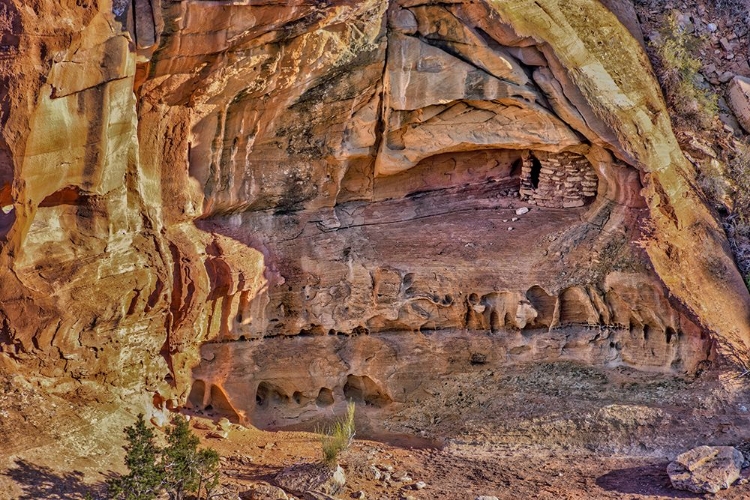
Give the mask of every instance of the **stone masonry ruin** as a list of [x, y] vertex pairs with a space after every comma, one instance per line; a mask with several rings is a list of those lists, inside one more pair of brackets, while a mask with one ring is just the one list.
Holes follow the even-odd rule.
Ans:
[[584, 157], [578, 154], [569, 152], [553, 153], [535, 151], [525, 156], [522, 165], [520, 194], [523, 201], [539, 206], [553, 208], [570, 208], [583, 206], [594, 199], [597, 193], [598, 178], [590, 162]]

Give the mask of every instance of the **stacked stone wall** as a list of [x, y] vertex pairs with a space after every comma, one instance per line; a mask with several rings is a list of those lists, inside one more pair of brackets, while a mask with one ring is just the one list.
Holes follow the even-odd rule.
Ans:
[[523, 159], [520, 194], [522, 200], [539, 206], [555, 208], [570, 208], [583, 206], [597, 195], [598, 178], [590, 162], [583, 156], [573, 153], [565, 152], [556, 154], [540, 152], [533, 152]]

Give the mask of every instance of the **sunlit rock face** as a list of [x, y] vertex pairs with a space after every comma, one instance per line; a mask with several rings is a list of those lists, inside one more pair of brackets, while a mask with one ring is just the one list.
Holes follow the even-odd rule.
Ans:
[[348, 394], [385, 404], [409, 399], [408, 377], [439, 377], [480, 359], [494, 365], [563, 360], [682, 376], [694, 373], [719, 357], [734, 360], [748, 349], [750, 299], [728, 253], [723, 235], [692, 186], [693, 175], [672, 134], [664, 104], [626, 8], [613, 8], [629, 28], [601, 4], [590, 0], [431, 2], [373, 0], [313, 2], [12, 0], [3, 4], [2, 111], [0, 150], [0, 341], [4, 366], [56, 381], [87, 380], [180, 398], [195, 407], [220, 406], [237, 417], [268, 426], [274, 419], [257, 408], [275, 397], [299, 403], [291, 418], [304, 419]]

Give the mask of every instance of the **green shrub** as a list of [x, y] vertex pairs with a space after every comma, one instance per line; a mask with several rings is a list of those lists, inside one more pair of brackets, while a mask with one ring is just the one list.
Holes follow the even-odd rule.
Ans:
[[191, 431], [187, 420], [178, 414], [173, 421], [173, 427], [167, 430], [167, 437], [168, 445], [162, 452], [162, 465], [165, 472], [165, 488], [171, 500], [184, 500], [186, 493], [197, 493], [201, 499], [201, 490], [207, 491], [206, 499], [210, 493], [208, 489], [214, 489], [218, 483], [219, 475], [219, 454], [214, 450], [210, 449], [198, 450], [199, 440]]
[[186, 492], [196, 492], [198, 485], [198, 475], [196, 471], [198, 439], [190, 430], [187, 420], [178, 415], [173, 422], [173, 427], [167, 430], [167, 437], [168, 445], [163, 451], [163, 465], [165, 472], [165, 487], [171, 500], [184, 500]]
[[201, 498], [201, 492], [205, 492], [204, 499], [209, 500], [214, 497], [214, 493], [219, 485], [220, 475], [220, 458], [218, 452], [210, 448], [198, 450], [196, 468], [199, 478], [197, 492], [199, 498]]
[[124, 430], [127, 439], [125, 463], [129, 470], [129, 474], [111, 479], [108, 483], [110, 494], [113, 499], [136, 500], [151, 500], [156, 498], [161, 490], [164, 477], [164, 470], [157, 461], [161, 451], [155, 443], [153, 430], [147, 427], [144, 420], [143, 414], [139, 414], [136, 423]]
[[718, 113], [718, 97], [709, 90], [701, 86], [702, 77], [699, 73], [702, 67], [702, 63], [696, 56], [704, 41], [688, 33], [678, 25], [676, 14], [672, 13], [666, 19], [663, 27], [660, 31], [661, 39], [651, 43], [658, 57], [657, 72], [666, 92], [669, 103], [681, 118], [687, 122], [706, 129], [712, 125]]
[[173, 421], [173, 426], [167, 430], [167, 447], [161, 448], [154, 443], [154, 431], [147, 427], [141, 413], [135, 424], [125, 429], [127, 442], [125, 462], [129, 470], [129, 474], [111, 479], [108, 483], [110, 497], [119, 500], [153, 500], [165, 490], [171, 500], [184, 500], [189, 493], [197, 494], [197, 499], [211, 499], [219, 483], [220, 471], [220, 462], [218, 453], [212, 449], [198, 449], [199, 440], [189, 428], [188, 421], [178, 414]]
[[335, 466], [340, 454], [349, 448], [353, 440], [355, 433], [354, 415], [355, 413], [355, 403], [349, 401], [346, 416], [342, 419], [332, 424], [334, 425], [321, 433], [321, 442], [324, 462], [331, 466]]

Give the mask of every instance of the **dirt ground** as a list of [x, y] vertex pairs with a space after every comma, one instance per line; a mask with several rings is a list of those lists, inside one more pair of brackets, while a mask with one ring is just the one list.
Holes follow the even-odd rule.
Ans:
[[[694, 380], [665, 379], [614, 370], [600, 370], [567, 363], [509, 368], [503, 373], [482, 369], [443, 380], [430, 389], [431, 396], [413, 405], [389, 408], [387, 412], [364, 405], [357, 406], [357, 439], [340, 461], [348, 479], [340, 498], [386, 499], [470, 499], [484, 494], [502, 499], [600, 499], [700, 498], [671, 488], [665, 465], [681, 452], [699, 444], [731, 444], [747, 452], [749, 393], [745, 388], [750, 382], [734, 375], [722, 382], [719, 371]], [[123, 430], [135, 418], [115, 402], [103, 399], [95, 392], [77, 391], [64, 397], [45, 395], [32, 385], [22, 385], [12, 380], [0, 395], [0, 499], [83, 499], [88, 492], [104, 499], [102, 484], [111, 474], [123, 472]], [[315, 433], [288, 430], [266, 431], [232, 424], [227, 440], [209, 437], [210, 429], [222, 415], [191, 415], [191, 424], [205, 446], [215, 447], [222, 457], [224, 500], [242, 498], [255, 482], [272, 482], [276, 473], [291, 465], [321, 461], [321, 441]], [[716, 499], [750, 499], [750, 484], [741, 484], [715, 495]], [[374, 479], [372, 466], [389, 473], [391, 480]], [[424, 489], [416, 489], [417, 482], [425, 483]]]
[[[484, 451], [475, 447], [417, 448], [400, 447], [372, 441], [358, 440], [342, 459], [341, 464], [347, 474], [347, 483], [339, 498], [355, 498], [361, 490], [367, 499], [472, 499], [481, 495], [490, 495], [502, 499], [622, 499], [697, 498], [701, 497], [672, 489], [666, 471], [667, 462], [662, 459], [621, 456], [603, 456], [591, 453], [573, 452], [556, 452], [537, 447], [517, 447]], [[225, 484], [230, 490], [241, 492], [253, 481], [273, 482], [273, 476], [284, 467], [304, 461], [319, 460], [320, 446], [317, 436], [305, 433], [271, 433], [259, 431], [232, 431], [229, 440], [209, 440], [205, 442], [220, 451], [225, 458], [224, 466]], [[365, 471], [370, 464], [384, 471], [390, 470], [393, 478], [410, 477], [405, 482], [367, 479]], [[745, 499], [750, 497], [750, 485], [745, 484], [717, 494], [714, 498], [729, 499]], [[414, 485], [421, 480], [427, 485], [419, 491]]]
[[[700, 496], [672, 489], [666, 471], [667, 462], [662, 459], [618, 455], [608, 456], [577, 451], [558, 452], [536, 447], [518, 447], [483, 451], [472, 447], [420, 448], [401, 447], [368, 440], [356, 440], [351, 449], [342, 456], [341, 464], [347, 475], [347, 485], [337, 498], [359, 498], [359, 492], [364, 492], [366, 499], [473, 499], [481, 495], [490, 495], [502, 499], [641, 499], [700, 498]], [[274, 475], [290, 465], [320, 460], [320, 440], [315, 434], [298, 432], [267, 432], [234, 426], [227, 440], [207, 438], [208, 430], [196, 430], [204, 444], [218, 450], [222, 457], [222, 484], [226, 493], [221, 498], [235, 499], [257, 482], [273, 483]], [[87, 492], [95, 492], [95, 498], [104, 498], [100, 483], [75, 472], [63, 474], [46, 467], [20, 461], [5, 475], [16, 480], [16, 489], [0, 494], [1, 499], [82, 499]], [[717, 499], [750, 499], [750, 484], [736, 486], [715, 495]], [[373, 464], [383, 472], [390, 471], [393, 481], [375, 480], [365, 472]], [[427, 485], [418, 491], [415, 484], [421, 481]], [[750, 475], [746, 469], [743, 477]]]

